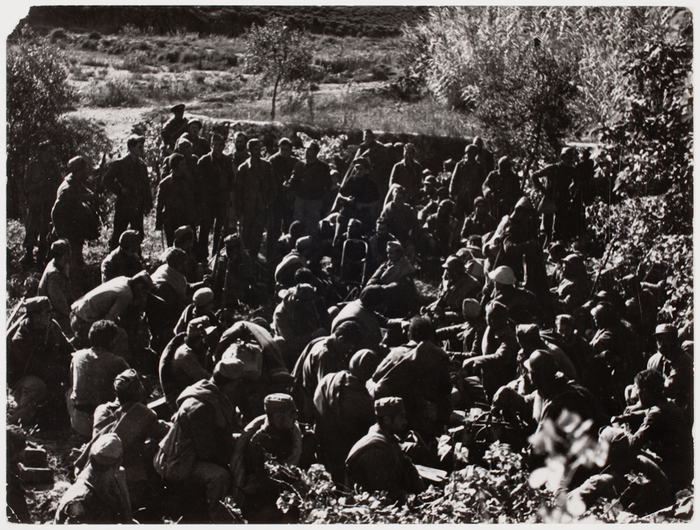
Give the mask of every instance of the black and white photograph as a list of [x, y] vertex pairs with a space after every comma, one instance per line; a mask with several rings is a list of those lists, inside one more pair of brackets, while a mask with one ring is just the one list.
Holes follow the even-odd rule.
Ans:
[[5, 21], [6, 178], [5, 195], [6, 350], [6, 522], [21, 524], [360, 524], [691, 523], [694, 518], [694, 144], [693, 9], [679, 6], [435, 5], [27, 5]]

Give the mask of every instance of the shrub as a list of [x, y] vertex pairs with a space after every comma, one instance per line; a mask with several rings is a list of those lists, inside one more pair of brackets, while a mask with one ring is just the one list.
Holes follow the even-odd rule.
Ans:
[[132, 106], [141, 103], [142, 99], [133, 82], [125, 79], [111, 79], [100, 83], [93, 83], [89, 88], [84, 96], [84, 101], [86, 105], [101, 107], [109, 107]]
[[19, 187], [24, 170], [31, 154], [32, 147], [48, 136], [58, 122], [61, 115], [71, 108], [76, 99], [76, 94], [67, 82], [68, 75], [65, 57], [46, 43], [38, 44], [22, 44], [8, 48], [7, 55], [7, 80], [6, 84], [7, 96], [7, 213], [10, 218], [19, 215]]
[[99, 32], [95, 31], [94, 31], [89, 34], [88, 38], [92, 40], [99, 40], [103, 37], [102, 36]]
[[52, 30], [49, 37], [51, 41], [52, 42], [56, 42], [60, 40], [64, 40], [67, 39], [67, 35], [64, 29], [62, 28], [57, 28], [53, 30]]

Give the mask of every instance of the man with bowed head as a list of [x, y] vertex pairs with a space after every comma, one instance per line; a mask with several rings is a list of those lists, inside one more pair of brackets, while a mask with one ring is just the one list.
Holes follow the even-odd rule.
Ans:
[[387, 491], [391, 499], [398, 500], [404, 498], [407, 493], [419, 493], [426, 488], [413, 463], [401, 450], [396, 437], [404, 432], [408, 426], [402, 399], [397, 397], [385, 397], [375, 401], [374, 408], [377, 422], [370, 428], [368, 433], [353, 446], [346, 460], [348, 480], [369, 491]]

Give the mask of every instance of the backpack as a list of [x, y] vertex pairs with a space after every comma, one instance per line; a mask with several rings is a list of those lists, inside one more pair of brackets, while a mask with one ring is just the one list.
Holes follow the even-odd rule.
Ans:
[[191, 471], [196, 458], [195, 448], [192, 440], [186, 437], [180, 424], [179, 417], [176, 417], [172, 426], [167, 434], [159, 444], [159, 448], [153, 460], [154, 470], [165, 480], [171, 482], [181, 482], [187, 479]]

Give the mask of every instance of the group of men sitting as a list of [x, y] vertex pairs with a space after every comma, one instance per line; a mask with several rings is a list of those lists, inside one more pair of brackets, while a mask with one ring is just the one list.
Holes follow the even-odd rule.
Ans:
[[[692, 327], [655, 322], [665, 287], [634, 276], [592, 283], [584, 253], [574, 250], [585, 231], [584, 190], [594, 174], [586, 159], [577, 165], [573, 148], [565, 148], [561, 161], [532, 175], [542, 197], [536, 209], [505, 156], [494, 170], [493, 156], [477, 138], [451, 172], [425, 173], [411, 144], [404, 145], [401, 161], [369, 132], [335, 184], [315, 142], [306, 148], [306, 161], [290, 163], [291, 141], [279, 141], [280, 153], [263, 160], [259, 141], [250, 140], [237, 167], [229, 156], [219, 172], [212, 169], [223, 154], [224, 138], [213, 135], [210, 150], [195, 133], [183, 138], [202, 151], [191, 170], [189, 156], [177, 150], [188, 124], [176, 106], [175, 124], [166, 124], [162, 140], [175, 151], [165, 160], [157, 198], [157, 224], [169, 242], [155, 269], [147, 272], [142, 253], [143, 223], [130, 223], [127, 200], [115, 212], [114, 247], [101, 264], [102, 283], [74, 300], [70, 282], [84, 238], [55, 240], [35, 298], [25, 300], [25, 312], [7, 330], [8, 387], [15, 402], [8, 423], [48, 429], [68, 420], [83, 448], [75, 464], [76, 480], [57, 507], [57, 522], [103, 522], [156, 521], [198, 498], [209, 521], [232, 521], [236, 508], [250, 522], [289, 522], [275, 504], [281, 490], [280, 468], [322, 463], [337, 486], [385, 491], [399, 503], [434, 480], [430, 467], [451, 471], [460, 465], [457, 458], [437, 448], [450, 429], [465, 423], [465, 410], [491, 409], [528, 434], [543, 430], [565, 411], [579, 415], [589, 434], [611, 447], [605, 466], [576, 476], [571, 492], [589, 506], [601, 497], [619, 497], [628, 509], [644, 514], [672, 502], [674, 494], [692, 483], [693, 364]], [[111, 189], [127, 194], [124, 161], [118, 171], [108, 168]], [[202, 204], [199, 215], [179, 215], [187, 202]], [[276, 189], [277, 164], [289, 170]], [[72, 162], [71, 171], [85, 172], [84, 164]], [[141, 139], [128, 147], [142, 150]]]

